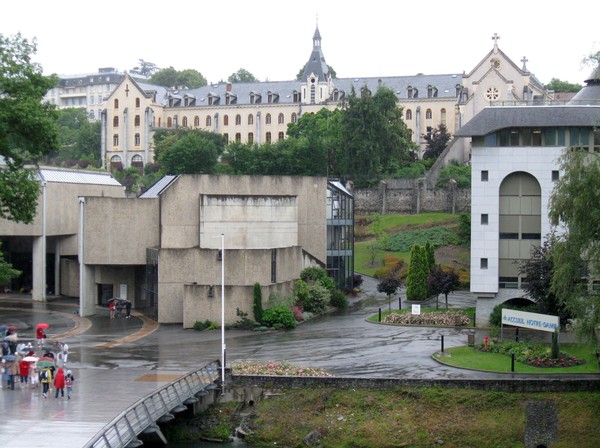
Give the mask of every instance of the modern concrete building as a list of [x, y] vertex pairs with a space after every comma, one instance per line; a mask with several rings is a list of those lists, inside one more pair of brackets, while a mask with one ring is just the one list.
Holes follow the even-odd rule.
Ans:
[[36, 216], [32, 224], [27, 225], [6, 220], [0, 219], [0, 233], [1, 249], [7, 261], [23, 272], [22, 276], [16, 279], [9, 285], [0, 285], [0, 287], [16, 291], [20, 290], [31, 291], [34, 300], [45, 300], [47, 292], [72, 296], [79, 296], [79, 240], [78, 236], [80, 232], [79, 221], [80, 212], [79, 203], [81, 197], [125, 198], [124, 187], [109, 174], [89, 171], [76, 171], [53, 168], [49, 169], [44, 168], [37, 171], [41, 189], [37, 205]]
[[[107, 99], [103, 112], [102, 149], [103, 166], [112, 169], [119, 167], [141, 166], [154, 161], [152, 136], [155, 129], [195, 128], [220, 133], [230, 142], [258, 143], [275, 142], [285, 138], [288, 124], [295, 123], [302, 114], [318, 112], [322, 108], [334, 109], [340, 107], [352, 92], [366, 88], [374, 92], [382, 85], [395, 92], [399, 106], [404, 109], [404, 120], [412, 133], [413, 140], [423, 151], [426, 145], [423, 136], [444, 123], [452, 135], [488, 104], [512, 102], [542, 102], [551, 98], [541, 82], [527, 69], [525, 57], [520, 68], [499, 49], [497, 35], [493, 35], [493, 48], [468, 74], [456, 73], [427, 75], [423, 74], [397, 76], [334, 78], [323, 54], [321, 33], [317, 27], [313, 36], [313, 48], [300, 80], [245, 83], [218, 83], [195, 89], [169, 88], [139, 83], [127, 75]], [[452, 147], [447, 157], [465, 162], [470, 159], [469, 139], [460, 139]]]
[[353, 198], [341, 183], [320, 177], [183, 175], [165, 177], [138, 198], [125, 198], [124, 188], [109, 175], [42, 169], [39, 173], [42, 189], [36, 220], [31, 226], [2, 220], [0, 234], [7, 259], [25, 272], [25, 281], [18, 280], [9, 288], [32, 287], [33, 300], [46, 300], [45, 283], [53, 293], [80, 297], [80, 315], [94, 315], [97, 305], [103, 305], [112, 297], [130, 298], [135, 308], [162, 323], [182, 323], [186, 327], [192, 327], [196, 321], [220, 321], [220, 297], [223, 291], [227, 298], [226, 324], [233, 324], [239, 319], [236, 310], [252, 314], [253, 287], [257, 282], [261, 285], [265, 302], [273, 291], [287, 295], [304, 267], [317, 266], [327, 268], [340, 287], [353, 287]]
[[486, 324], [493, 307], [510, 300], [524, 297], [523, 284], [525, 280], [519, 274], [518, 263], [529, 258], [532, 246], [539, 246], [551, 229], [548, 217], [548, 206], [555, 182], [560, 176], [559, 158], [564, 151], [573, 150], [596, 152], [600, 151], [600, 133], [597, 128], [600, 118], [600, 71], [596, 71], [586, 82], [585, 86], [567, 105], [530, 105], [519, 103], [486, 107], [456, 133], [457, 137], [470, 137], [472, 141], [471, 269], [471, 291], [478, 295], [477, 312], [478, 325]]

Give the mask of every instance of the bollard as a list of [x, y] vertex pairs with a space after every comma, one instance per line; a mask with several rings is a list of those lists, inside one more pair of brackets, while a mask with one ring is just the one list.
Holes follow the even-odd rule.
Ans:
[[515, 342], [519, 342], [519, 327], [516, 327], [515, 336]]
[[514, 352], [511, 356], [511, 372], [512, 372], [516, 371], [514, 370], [515, 362], [515, 356]]
[[399, 305], [398, 309], [400, 310], [402, 309], [401, 302], [401, 298], [399, 295], [398, 302], [399, 300]]
[[380, 323], [382, 319], [382, 315], [381, 308], [379, 308], [379, 321]]
[[441, 353], [444, 353], [444, 335], [441, 335]]

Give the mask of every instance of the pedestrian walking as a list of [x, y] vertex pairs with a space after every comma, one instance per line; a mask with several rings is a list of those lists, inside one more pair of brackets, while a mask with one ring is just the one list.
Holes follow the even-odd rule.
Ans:
[[73, 383], [75, 379], [71, 371], [72, 370], [67, 370], [65, 378], [65, 386], [67, 390], [67, 398], [70, 400], [72, 392], [73, 384]]
[[42, 385], [42, 389], [43, 397], [46, 398], [49, 391], [50, 385], [52, 381], [52, 371], [48, 368], [43, 368], [40, 374], [40, 381]]
[[58, 398], [60, 392], [61, 398], [64, 398], [65, 376], [63, 368], [58, 368], [58, 370], [54, 379], [55, 394], [55, 398]]
[[110, 319], [114, 319], [115, 317], [115, 313], [116, 307], [115, 300], [113, 300], [109, 302], [109, 305]]
[[20, 381], [20, 385], [21, 389], [25, 387], [28, 383], [30, 366], [30, 362], [25, 361], [21, 360], [19, 364]]
[[132, 304], [130, 300], [128, 298], [125, 302], [126, 314], [126, 318], [130, 318], [131, 316], [131, 312]]
[[37, 388], [39, 384], [39, 373], [37, 368], [34, 363], [30, 363], [30, 368], [29, 373], [30, 383], [32, 388]]
[[44, 347], [46, 338], [46, 334], [44, 330], [45, 329], [40, 326], [39, 325], [36, 329], [36, 336], [39, 349], [40, 348]]
[[68, 357], [69, 351], [69, 347], [67, 343], [63, 343], [65, 344], [62, 344], [62, 356], [63, 364], [66, 365]]
[[16, 360], [11, 361], [7, 362], [7, 367], [6, 367], [9, 374], [9, 385], [8, 385], [11, 390], [15, 390], [15, 381], [17, 376], [19, 376], [19, 366]]

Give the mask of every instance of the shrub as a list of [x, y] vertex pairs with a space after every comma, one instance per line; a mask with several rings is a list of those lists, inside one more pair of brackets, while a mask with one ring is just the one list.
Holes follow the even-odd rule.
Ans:
[[307, 285], [306, 294], [303, 293], [302, 298], [298, 301], [304, 310], [318, 314], [324, 312], [330, 304], [330, 292], [324, 287], [317, 283], [313, 285]]
[[353, 277], [353, 285], [355, 288], [359, 288], [362, 284], [364, 280], [361, 274], [354, 274]]
[[567, 367], [584, 364], [587, 361], [575, 357], [563, 352], [559, 352], [557, 356], [553, 357], [551, 348], [539, 343], [516, 342], [492, 339], [487, 345], [483, 344], [477, 344], [475, 348], [480, 351], [503, 354], [509, 356], [514, 355], [517, 362], [530, 365], [537, 367]]
[[262, 303], [262, 292], [261, 287], [259, 283], [255, 283], [253, 290], [253, 308], [254, 318], [256, 322], [261, 323], [262, 321], [263, 310]]
[[272, 307], [265, 310], [263, 314], [263, 320], [264, 324], [276, 328], [294, 328], [297, 326], [297, 322], [291, 309], [282, 305]]
[[278, 292], [271, 292], [268, 299], [268, 307], [272, 307], [280, 305], [283, 305], [290, 308], [296, 303], [297, 299], [295, 295], [284, 296], [284, 295]]
[[331, 292], [330, 303], [333, 306], [339, 309], [343, 309], [347, 308], [349, 303], [346, 294], [342, 291], [338, 289], [336, 289]]
[[197, 331], [210, 330], [214, 330], [219, 328], [218, 324], [215, 323], [210, 321], [211, 320], [207, 320], [203, 322], [201, 321], [196, 321], [193, 326], [193, 329]]
[[432, 325], [455, 326], [465, 326], [470, 324], [470, 318], [464, 311], [437, 312], [427, 312], [416, 315], [408, 312], [398, 313], [394, 312], [386, 316], [383, 320], [384, 323], [388, 323], [406, 325]]
[[236, 314], [239, 318], [234, 326], [237, 328], [244, 329], [254, 329], [258, 324], [254, 321], [248, 318], [248, 313], [242, 311], [238, 308], [236, 308]]
[[326, 270], [320, 267], [316, 266], [311, 266], [304, 269], [301, 273], [300, 278], [307, 283], [314, 282], [323, 278], [327, 278], [328, 276]]

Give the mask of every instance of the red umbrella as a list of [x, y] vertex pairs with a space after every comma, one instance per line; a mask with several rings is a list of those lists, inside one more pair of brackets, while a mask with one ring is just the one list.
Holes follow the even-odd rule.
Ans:
[[40, 328], [45, 329], [49, 328], [50, 325], [46, 323], [40, 323], [36, 325], [36, 330]]

